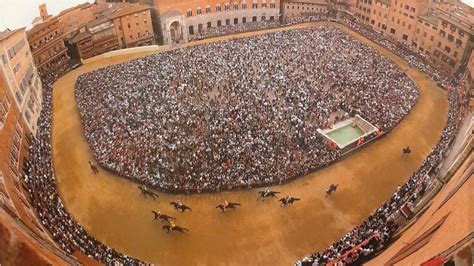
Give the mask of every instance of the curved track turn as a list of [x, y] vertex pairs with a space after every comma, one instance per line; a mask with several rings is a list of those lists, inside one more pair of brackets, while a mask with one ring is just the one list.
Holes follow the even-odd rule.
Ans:
[[[257, 201], [257, 189], [196, 195], [172, 195], [160, 193], [157, 201], [140, 197], [136, 184], [101, 169], [100, 174], [92, 175], [87, 162], [93, 158], [84, 135], [74, 95], [74, 84], [78, 75], [102, 67], [133, 59], [148, 54], [134, 54], [103, 59], [85, 65], [65, 75], [54, 84], [52, 142], [54, 166], [58, 190], [67, 209], [81, 225], [97, 239], [123, 253], [161, 265], [287, 265], [309, 253], [326, 247], [354, 226], [358, 225], [375, 209], [389, 198], [397, 186], [405, 181], [429, 153], [438, 140], [446, 120], [448, 106], [445, 92], [436, 87], [435, 83], [414, 68], [406, 72], [415, 80], [420, 88], [419, 100], [410, 113], [391, 133], [340, 162], [292, 182], [271, 188], [303, 199], [290, 208], [280, 208], [276, 200]], [[160, 222], [152, 221], [153, 215], [150, 210], [158, 210], [177, 218], [176, 224], [191, 229], [187, 235], [162, 232]], [[192, 45], [273, 31], [317, 25], [322, 23], [307, 23], [284, 28], [241, 34], [186, 44]], [[405, 69], [406, 65], [400, 58], [342, 26], [337, 26], [379, 50]], [[243, 204], [234, 212], [220, 213], [214, 207], [225, 199]], [[171, 208], [168, 202], [178, 199], [193, 208], [192, 212], [178, 213]], [[324, 191], [331, 183], [340, 183], [338, 191], [329, 198], [325, 198]], [[401, 148], [408, 145], [413, 149], [409, 158], [401, 158]]]

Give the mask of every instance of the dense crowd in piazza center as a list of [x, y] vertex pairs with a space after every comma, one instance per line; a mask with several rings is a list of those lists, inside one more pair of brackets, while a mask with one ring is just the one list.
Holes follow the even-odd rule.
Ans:
[[338, 110], [346, 111], [346, 116], [360, 115], [384, 131], [390, 130], [407, 114], [418, 98], [417, 86], [399, 67], [376, 51], [338, 29], [330, 26], [321, 27], [280, 32], [175, 50], [108, 67], [80, 76], [76, 84], [76, 95], [87, 138], [95, 156], [101, 165], [122, 175], [167, 190], [210, 190], [240, 186], [269, 184], [291, 178], [323, 166], [339, 158], [339, 150], [331, 149], [315, 129], [330, 125], [329, 116]]

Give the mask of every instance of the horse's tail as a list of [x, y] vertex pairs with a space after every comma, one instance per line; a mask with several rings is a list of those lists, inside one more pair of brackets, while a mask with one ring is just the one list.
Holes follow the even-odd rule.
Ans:
[[299, 201], [301, 199], [299, 198], [294, 198], [295, 201]]
[[239, 203], [233, 203], [234, 205], [238, 206], [242, 205]]

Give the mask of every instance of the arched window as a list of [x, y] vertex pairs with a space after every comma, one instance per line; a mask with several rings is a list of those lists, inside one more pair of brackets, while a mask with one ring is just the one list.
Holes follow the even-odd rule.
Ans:
[[221, 6], [222, 5], [218, 4], [216, 6], [216, 12], [221, 12]]
[[244, 10], [248, 7], [247, 6], [246, 2], [242, 2], [242, 10]]
[[253, 0], [252, 5], [252, 9], [257, 9], [258, 7], [257, 0]]
[[257, 22], [257, 17], [255, 16], [252, 17], [252, 22]]
[[207, 5], [206, 8], [205, 13], [207, 14], [211, 12], [211, 9], [209, 5]]
[[276, 8], [275, 1], [276, 0], [271, 0], [270, 3], [270, 8]]
[[190, 35], [194, 35], [194, 27], [193, 26], [189, 26], [189, 33]]
[[242, 19], [242, 23], [245, 24], [246, 22], [246, 17], [243, 17]]
[[264, 17], [263, 15], [261, 18], [261, 21], [265, 21], [266, 19], [265, 15]]
[[207, 22], [207, 28], [211, 28], [212, 26], [211, 22]]
[[191, 17], [192, 15], [192, 11], [193, 10], [189, 9], [187, 11], [187, 17]]
[[230, 11], [230, 3], [226, 3], [225, 6], [225, 11]]
[[233, 7], [234, 10], [238, 10], [238, 6], [239, 6], [237, 2], [234, 2]]
[[266, 4], [266, 0], [262, 0], [261, 6], [262, 8], [266, 8], [267, 7]]
[[226, 25], [229, 26], [230, 24], [230, 19], [226, 19]]
[[220, 27], [221, 25], [221, 20], [218, 20], [217, 22], [217, 26]]
[[234, 21], [234, 25], [238, 24], [238, 18], [235, 18]]
[[202, 10], [200, 6], [198, 6], [196, 12], [197, 15], [202, 15]]

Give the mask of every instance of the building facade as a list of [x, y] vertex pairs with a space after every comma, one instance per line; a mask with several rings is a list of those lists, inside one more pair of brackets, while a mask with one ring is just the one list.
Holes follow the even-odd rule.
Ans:
[[247, 0], [225, 1], [216, 0], [194, 1], [188, 0], [184, 1], [160, 0], [155, 0], [155, 8], [157, 9], [160, 26], [160, 31], [164, 44], [169, 44], [179, 42], [186, 42], [199, 32], [203, 32], [207, 28], [229, 25], [236, 25], [244, 23], [277, 20], [280, 18], [280, 0]]
[[49, 21], [39, 24], [32, 28], [28, 33], [28, 40], [33, 56], [35, 64], [39, 72], [43, 75], [55, 70], [69, 60], [67, 53], [67, 49], [64, 44], [63, 35], [59, 26], [59, 20], [55, 18]]
[[437, 1], [421, 0], [417, 1], [403, 0], [357, 0], [355, 4], [351, 9], [358, 20], [371, 26], [375, 30], [393, 38], [398, 41], [411, 46], [430, 57], [437, 64], [447, 72], [453, 73], [461, 66], [466, 64], [471, 53], [474, 40], [474, 9], [459, 2], [455, 1]]
[[41, 107], [41, 83], [34, 67], [31, 54], [28, 48], [25, 30], [21, 29], [18, 30], [0, 33], [0, 158], [0, 203], [11, 216], [21, 219], [23, 223], [37, 234], [47, 239], [48, 237], [38, 221], [29, 203], [27, 190], [22, 177], [24, 173], [24, 163], [28, 157], [28, 148], [36, 130], [36, 123]]
[[150, 8], [139, 4], [117, 4], [104, 9], [100, 13], [96, 13], [99, 18], [92, 21], [81, 28], [69, 42], [73, 44], [80, 58], [85, 59], [107, 52], [119, 49], [135, 47], [155, 44], [155, 37], [152, 24]]
[[131, 4], [127, 5], [119, 5], [109, 10], [107, 17], [111, 20], [117, 34], [118, 43], [121, 48], [128, 48], [155, 44], [155, 37], [153, 29], [150, 7], [138, 4]]
[[24, 29], [13, 30], [0, 33], [0, 53], [1, 63], [0, 72], [3, 76], [16, 105], [25, 121], [25, 130], [35, 136], [37, 129], [37, 121], [40, 115], [42, 99], [42, 84], [33, 60], [33, 56], [28, 45], [26, 33]]
[[119, 49], [119, 45], [115, 28], [111, 20], [106, 18], [102, 18], [92, 22], [81, 28], [79, 33], [69, 41], [74, 44], [74, 45], [80, 58], [85, 59], [107, 52]]
[[62, 33], [65, 40], [72, 38], [74, 33], [81, 27], [90, 22], [94, 20], [94, 15], [93, 13], [94, 9], [94, 4], [84, 3], [68, 9], [61, 11], [56, 17], [59, 22], [59, 29]]

